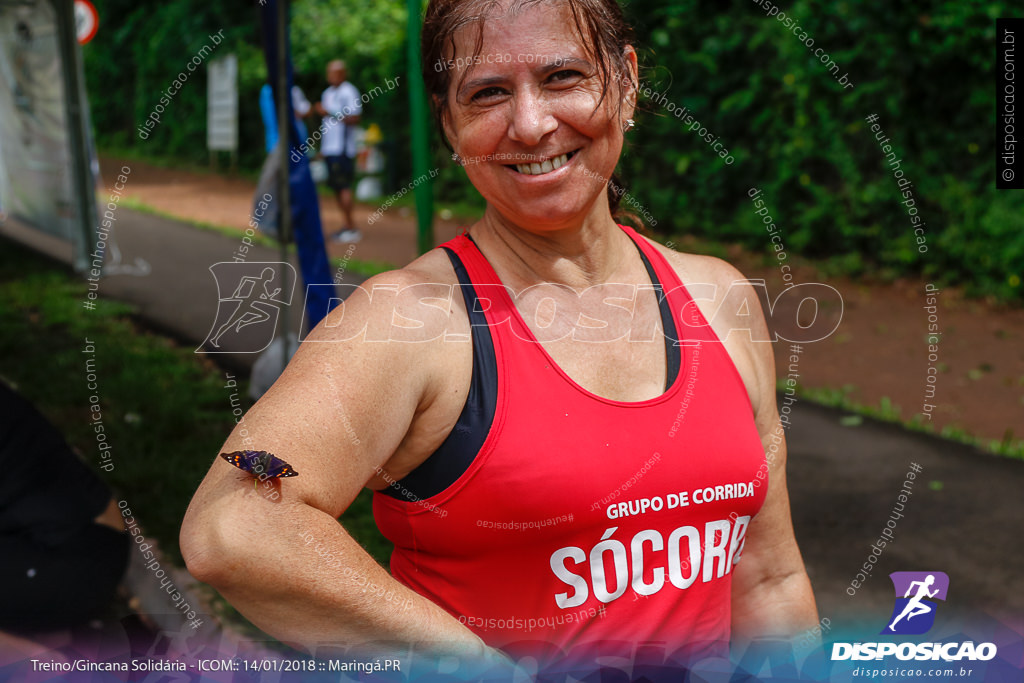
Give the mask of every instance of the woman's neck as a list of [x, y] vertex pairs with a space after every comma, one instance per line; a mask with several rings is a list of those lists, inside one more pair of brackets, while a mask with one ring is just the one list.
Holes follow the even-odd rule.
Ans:
[[505, 284], [517, 290], [540, 282], [554, 282], [581, 290], [593, 285], [619, 280], [632, 270], [632, 259], [626, 259], [631, 250], [622, 250], [623, 241], [630, 240], [611, 218], [606, 202], [602, 202], [601, 211], [593, 211], [579, 224], [542, 231], [531, 231], [513, 223], [489, 204], [482, 219], [470, 228], [469, 232]]

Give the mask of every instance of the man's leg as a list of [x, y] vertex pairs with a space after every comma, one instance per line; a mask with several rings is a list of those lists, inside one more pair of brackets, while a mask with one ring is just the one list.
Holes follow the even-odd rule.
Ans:
[[342, 214], [344, 223], [343, 229], [332, 237], [333, 240], [343, 242], [358, 242], [362, 236], [359, 230], [354, 227], [353, 208], [354, 202], [351, 187], [354, 178], [355, 162], [353, 158], [343, 156], [338, 158], [336, 166], [337, 172], [335, 179], [336, 183], [335, 187], [338, 204]]
[[351, 225], [347, 215], [345, 201], [345, 196], [346, 190], [342, 189], [340, 190], [336, 190], [335, 195], [336, 201], [342, 216], [343, 225], [342, 229], [345, 229]]
[[354, 228], [353, 211], [353, 194], [350, 186], [339, 192], [339, 198], [342, 212], [345, 224], [348, 228]]
[[334, 194], [337, 203], [342, 216], [342, 224], [339, 228], [331, 237], [336, 238], [347, 229], [351, 227], [345, 214], [345, 208], [342, 195], [346, 186], [344, 178], [345, 174], [344, 169], [343, 157], [339, 156], [325, 156], [328, 170], [328, 185]]

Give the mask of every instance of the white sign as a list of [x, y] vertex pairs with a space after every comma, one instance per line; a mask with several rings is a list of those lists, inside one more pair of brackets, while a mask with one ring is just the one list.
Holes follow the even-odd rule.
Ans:
[[236, 54], [230, 54], [208, 63], [208, 95], [207, 140], [208, 149], [233, 151], [238, 149], [238, 101], [237, 78], [238, 70]]

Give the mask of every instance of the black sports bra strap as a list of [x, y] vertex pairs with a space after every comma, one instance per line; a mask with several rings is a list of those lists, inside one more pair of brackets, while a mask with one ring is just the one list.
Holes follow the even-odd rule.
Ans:
[[448, 256], [458, 279], [470, 320], [473, 360], [471, 384], [464, 407], [454, 427], [440, 447], [415, 469], [401, 480], [393, 482], [380, 492], [396, 499], [414, 502], [434, 496], [451, 486], [470, 466], [486, 440], [494, 418], [498, 395], [496, 358], [486, 316], [477, 303], [476, 293], [463, 262], [453, 250], [447, 247], [442, 247]]
[[662, 321], [666, 353], [666, 361], [667, 365], [665, 390], [669, 389], [677, 378], [681, 365], [681, 348], [674, 342], [678, 338], [677, 329], [666, 293], [656, 274], [652, 264], [638, 243], [634, 242], [658, 296], [658, 305]]

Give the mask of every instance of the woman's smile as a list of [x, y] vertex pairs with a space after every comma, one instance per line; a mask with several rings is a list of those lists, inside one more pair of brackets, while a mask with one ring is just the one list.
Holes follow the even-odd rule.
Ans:
[[531, 176], [546, 176], [563, 167], [572, 159], [579, 150], [573, 150], [573, 151], [562, 154], [552, 158], [544, 158], [542, 161], [523, 164], [507, 165], [506, 168], [509, 168], [520, 174]]

